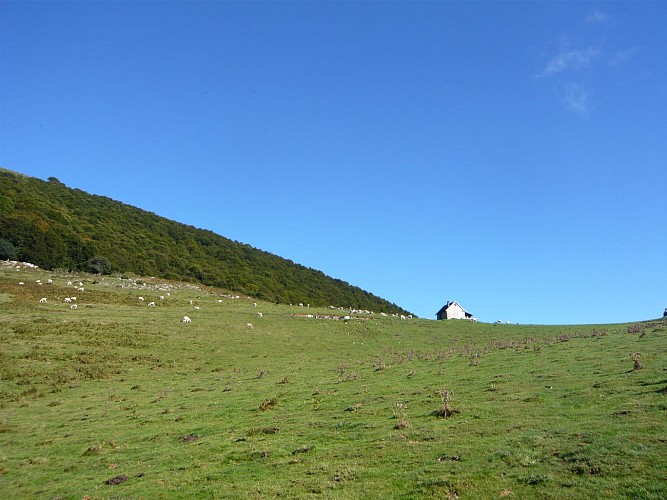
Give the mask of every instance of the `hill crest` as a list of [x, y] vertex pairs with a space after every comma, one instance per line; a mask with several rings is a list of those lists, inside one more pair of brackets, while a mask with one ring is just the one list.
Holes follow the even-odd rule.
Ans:
[[63, 269], [104, 273], [131, 273], [174, 280], [194, 281], [277, 303], [308, 303], [319, 306], [339, 306], [393, 313], [410, 313], [395, 304], [353, 285], [287, 259], [230, 239], [210, 231], [167, 219], [156, 214], [109, 198], [68, 187], [53, 176], [45, 181], [0, 167], [0, 252], [3, 258], [13, 258], [34, 263], [46, 269]]

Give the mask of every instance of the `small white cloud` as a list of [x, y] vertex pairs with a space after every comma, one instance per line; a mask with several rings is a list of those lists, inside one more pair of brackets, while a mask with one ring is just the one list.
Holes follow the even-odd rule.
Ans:
[[625, 62], [633, 57], [638, 50], [637, 48], [621, 51], [616, 52], [609, 61], [609, 66], [616, 67], [622, 66]]
[[598, 55], [599, 50], [593, 47], [590, 47], [584, 50], [573, 50], [562, 52], [550, 60], [542, 75], [545, 76], [549, 76], [571, 69], [579, 69], [588, 66], [593, 58]]
[[588, 109], [588, 95], [581, 85], [574, 83], [572, 83], [565, 86], [565, 101], [569, 109], [578, 113], [585, 113]]
[[596, 24], [606, 24], [609, 20], [609, 16], [603, 12], [599, 9], [596, 9], [587, 15], [586, 20], [587, 23]]

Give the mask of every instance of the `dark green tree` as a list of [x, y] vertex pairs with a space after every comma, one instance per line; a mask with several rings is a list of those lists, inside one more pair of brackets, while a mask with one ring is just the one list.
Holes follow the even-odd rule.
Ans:
[[9, 259], [10, 260], [15, 260], [17, 257], [17, 253], [15, 248], [13, 244], [8, 240], [4, 238], [0, 238], [0, 259], [5, 260]]
[[108, 274], [111, 272], [112, 266], [111, 262], [106, 257], [100, 256], [94, 256], [87, 261], [86, 265], [87, 271], [97, 274]]

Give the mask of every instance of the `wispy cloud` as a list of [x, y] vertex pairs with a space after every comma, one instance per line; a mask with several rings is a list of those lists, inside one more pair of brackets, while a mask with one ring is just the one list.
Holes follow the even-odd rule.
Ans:
[[606, 24], [609, 20], [609, 16], [603, 12], [599, 9], [594, 9], [586, 18], [586, 23], [597, 24]]
[[566, 70], [575, 69], [580, 69], [589, 66], [593, 58], [599, 54], [599, 50], [594, 47], [589, 47], [584, 50], [576, 50], [562, 51], [550, 60], [542, 74], [542, 76], [551, 76]]
[[618, 51], [614, 54], [609, 61], [609, 66], [613, 67], [617, 67], [621, 66], [630, 59], [638, 52], [638, 48], [634, 48], [632, 49]]
[[585, 114], [588, 110], [588, 94], [584, 88], [579, 84], [575, 83], [572, 83], [565, 86], [565, 101], [568, 108], [569, 109], [578, 113]]

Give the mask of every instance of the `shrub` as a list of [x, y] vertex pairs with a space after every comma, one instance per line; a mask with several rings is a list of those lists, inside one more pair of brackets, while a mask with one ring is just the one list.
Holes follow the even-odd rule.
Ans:
[[4, 238], [0, 238], [0, 259], [5, 260], [16, 260], [17, 256], [16, 250], [13, 244], [8, 240]]
[[440, 417], [444, 418], [448, 418], [455, 414], [459, 413], [459, 410], [452, 408], [450, 404], [453, 394], [453, 392], [445, 389], [438, 392], [441, 399], [442, 403], [441, 407], [433, 412], [434, 415]]
[[87, 261], [86, 266], [86, 271], [96, 274], [108, 274], [111, 272], [112, 266], [110, 262], [106, 257], [100, 256], [94, 256]]

